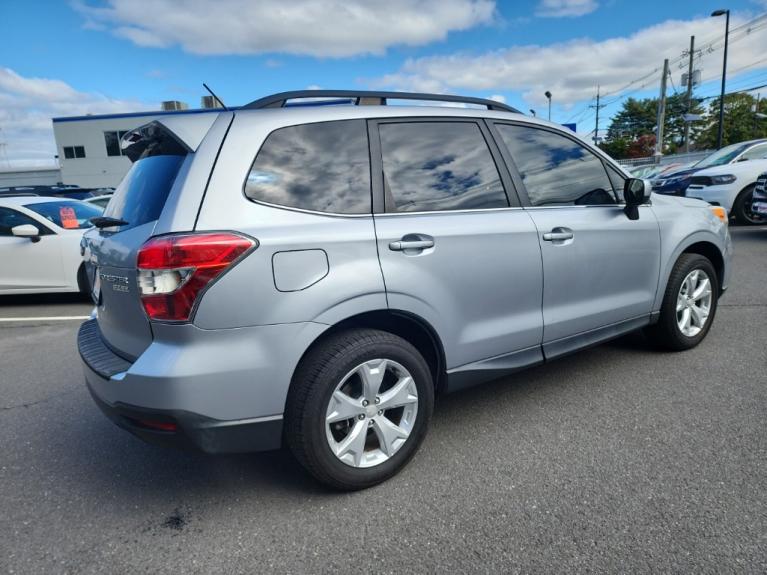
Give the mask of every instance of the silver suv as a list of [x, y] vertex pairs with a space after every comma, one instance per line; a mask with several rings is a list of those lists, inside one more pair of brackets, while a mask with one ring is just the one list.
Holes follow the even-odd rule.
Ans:
[[[82, 245], [97, 307], [77, 336], [86, 380], [95, 401], [114, 422], [145, 440], [215, 453], [265, 450], [287, 445], [303, 465], [322, 482], [339, 489], [362, 489], [387, 479], [408, 463], [425, 437], [436, 395], [494, 379], [640, 328], [658, 345], [675, 351], [694, 347], [706, 336], [729, 277], [731, 244], [724, 210], [693, 199], [650, 195], [648, 183], [631, 178], [607, 156], [560, 126], [526, 116], [496, 101], [426, 94], [332, 91], [281, 93], [220, 113], [170, 115], [126, 134], [121, 145], [134, 164]], [[393, 100], [446, 101], [457, 106], [391, 105]]]

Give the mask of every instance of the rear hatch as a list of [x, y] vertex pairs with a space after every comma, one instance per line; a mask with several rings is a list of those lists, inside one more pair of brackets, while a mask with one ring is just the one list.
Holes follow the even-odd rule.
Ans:
[[151, 326], [142, 306], [137, 286], [137, 251], [151, 237], [173, 187], [181, 185], [185, 168], [193, 156], [191, 147], [160, 123], [154, 122], [126, 134], [122, 142], [123, 152], [133, 163], [112, 197], [103, 216], [127, 222], [121, 225], [93, 229], [86, 233], [83, 240], [87, 270], [94, 300], [97, 306], [99, 327], [106, 344], [115, 352], [130, 360], [139, 356], [152, 341]]

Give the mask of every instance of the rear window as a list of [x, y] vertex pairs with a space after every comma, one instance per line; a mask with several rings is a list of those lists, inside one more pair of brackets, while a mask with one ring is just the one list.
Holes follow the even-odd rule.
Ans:
[[267, 137], [253, 164], [245, 185], [245, 195], [250, 199], [283, 206], [322, 212], [345, 214], [363, 214], [371, 212], [370, 172], [367, 131], [365, 120], [343, 120], [288, 127], [276, 130]]
[[121, 230], [133, 228], [158, 219], [161, 213], [180, 168], [186, 156], [178, 155], [158, 155], [143, 158], [135, 162], [114, 193], [103, 215], [124, 220], [129, 223]]
[[36, 203], [24, 206], [61, 228], [68, 229], [83, 229], [91, 227], [90, 218], [101, 216], [103, 211], [99, 208], [79, 201], [52, 201], [54, 202]]

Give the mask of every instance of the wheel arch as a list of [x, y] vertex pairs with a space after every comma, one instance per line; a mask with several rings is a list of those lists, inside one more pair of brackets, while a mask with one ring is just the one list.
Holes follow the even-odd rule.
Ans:
[[[389, 332], [401, 337], [413, 345], [424, 358], [430, 369], [435, 387], [435, 391], [440, 392], [446, 388], [446, 363], [443, 345], [435, 329], [424, 319], [414, 314], [402, 310], [380, 309], [359, 313], [343, 319], [332, 325], [315, 338], [301, 356], [294, 369], [294, 375], [304, 358], [318, 345], [327, 338], [341, 331], [353, 328], [371, 328]], [[291, 377], [291, 387], [293, 382]]]
[[711, 261], [716, 271], [719, 296], [722, 292], [721, 288], [726, 277], [726, 262], [724, 254], [717, 241], [718, 237], [704, 232], [699, 232], [687, 237], [676, 249], [668, 260], [660, 280], [653, 308], [654, 312], [660, 310], [670, 276], [679, 258], [686, 253], [692, 253], [702, 255]]

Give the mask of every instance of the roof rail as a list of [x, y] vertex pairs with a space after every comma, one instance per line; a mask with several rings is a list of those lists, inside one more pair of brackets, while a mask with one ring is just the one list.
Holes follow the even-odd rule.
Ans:
[[343, 100], [335, 103], [347, 103], [346, 100], [356, 105], [387, 105], [387, 99], [448, 102], [472, 104], [486, 106], [488, 110], [497, 110], [517, 113], [521, 113], [516, 109], [503, 103], [492, 100], [481, 98], [429, 93], [421, 93], [386, 91], [330, 90], [300, 90], [278, 93], [258, 99], [242, 107], [242, 109], [257, 109], [285, 107], [288, 100], [319, 98], [338, 98]]

